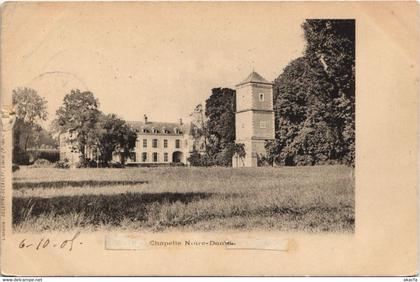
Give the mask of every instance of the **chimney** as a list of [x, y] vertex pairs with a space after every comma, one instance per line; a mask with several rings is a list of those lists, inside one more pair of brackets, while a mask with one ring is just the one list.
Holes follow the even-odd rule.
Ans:
[[182, 125], [183, 123], [182, 118], [179, 119], [179, 124]]
[[144, 123], [147, 124], [148, 118], [146, 114], [144, 114]]

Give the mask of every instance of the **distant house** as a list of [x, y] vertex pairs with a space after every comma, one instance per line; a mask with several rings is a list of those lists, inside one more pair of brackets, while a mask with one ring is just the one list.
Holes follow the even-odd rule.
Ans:
[[[179, 163], [188, 164], [187, 159], [194, 150], [199, 150], [197, 140], [194, 136], [197, 126], [192, 123], [183, 123], [181, 119], [177, 122], [159, 122], [149, 121], [145, 114], [143, 121], [130, 121], [126, 122], [137, 132], [137, 138], [135, 147], [126, 161], [127, 164], [160, 164]], [[68, 134], [62, 134], [60, 137], [60, 160], [68, 159], [72, 163], [79, 161], [79, 154], [68, 141], [71, 136]], [[95, 160], [95, 151], [87, 147], [86, 153], [86, 157]], [[116, 153], [113, 157], [113, 161], [120, 162], [120, 156]]]

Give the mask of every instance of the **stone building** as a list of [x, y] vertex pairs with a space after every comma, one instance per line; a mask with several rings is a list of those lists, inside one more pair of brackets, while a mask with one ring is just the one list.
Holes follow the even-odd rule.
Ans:
[[[246, 156], [242, 159], [237, 156], [233, 156], [232, 163], [233, 167], [258, 167], [259, 159], [266, 154], [265, 145], [265, 140], [275, 140], [275, 126], [273, 106], [273, 84], [265, 79], [256, 72], [252, 72], [245, 80], [236, 85], [235, 142], [244, 144]], [[183, 123], [181, 119], [177, 122], [150, 122], [145, 114], [143, 121], [135, 121], [127, 122], [137, 131], [137, 138], [136, 145], [126, 163], [131, 164], [160, 164], [179, 163], [188, 164], [187, 159], [193, 151], [204, 153], [205, 145], [203, 137], [197, 134], [204, 123], [204, 113], [200, 104], [192, 115], [195, 122]], [[72, 162], [78, 162], [79, 154], [73, 150], [66, 140], [66, 135], [61, 135], [60, 140], [60, 160], [66, 158]], [[86, 156], [90, 158], [95, 159], [93, 150], [87, 147]], [[114, 154], [113, 161], [120, 162], [119, 155]]]
[[265, 145], [265, 140], [273, 140], [275, 137], [275, 126], [273, 104], [273, 84], [265, 79], [257, 73], [253, 71], [247, 78], [240, 83], [236, 85], [236, 106], [235, 125], [236, 143], [244, 143], [246, 155], [244, 159], [234, 156], [232, 161], [233, 167], [254, 167], [258, 166], [258, 159], [262, 156], [266, 154]]
[[193, 150], [193, 139], [191, 130], [194, 130], [190, 124], [184, 124], [181, 118], [178, 123], [158, 122], [149, 121], [145, 114], [143, 121], [134, 121], [128, 122], [137, 132], [137, 138], [136, 145], [131, 158], [126, 163], [153, 164], [180, 163], [187, 164], [187, 159]]
[[[189, 123], [183, 123], [181, 119], [177, 123], [161, 122], [157, 122], [149, 121], [145, 114], [143, 121], [130, 121], [126, 122], [137, 132], [137, 138], [135, 147], [126, 161], [126, 164], [160, 164], [179, 163], [188, 164], [187, 160], [191, 152], [195, 149], [196, 143], [194, 139], [193, 132], [197, 127], [193, 124]], [[79, 152], [73, 148], [68, 140], [72, 137], [68, 134], [60, 134], [60, 160], [68, 159], [70, 163], [75, 163], [79, 161]], [[95, 149], [87, 147], [85, 154], [88, 159], [96, 160]], [[116, 153], [113, 156], [113, 162], [121, 162], [120, 155]]]

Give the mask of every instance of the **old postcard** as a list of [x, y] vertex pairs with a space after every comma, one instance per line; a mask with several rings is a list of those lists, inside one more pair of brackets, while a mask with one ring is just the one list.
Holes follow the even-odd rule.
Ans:
[[3, 275], [175, 275], [295, 276], [300, 275], [415, 275], [418, 270], [418, 112], [419, 52], [418, 3], [412, 2], [330, 2], [8, 2], [1, 6], [1, 165], [1, 270]]

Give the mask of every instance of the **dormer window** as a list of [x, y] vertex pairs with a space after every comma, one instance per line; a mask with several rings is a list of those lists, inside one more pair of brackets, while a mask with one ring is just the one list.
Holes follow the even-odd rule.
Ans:
[[175, 134], [179, 134], [179, 130], [176, 126], [174, 129]]
[[166, 128], [164, 126], [162, 129], [162, 133], [166, 134], [167, 132]]
[[147, 129], [146, 128], [142, 128], [142, 132], [145, 133], [147, 133]]
[[262, 102], [264, 101], [264, 93], [259, 93], [259, 101]]
[[152, 130], [153, 133], [158, 133], [157, 129], [153, 127]]

